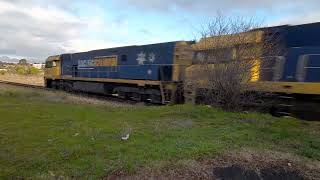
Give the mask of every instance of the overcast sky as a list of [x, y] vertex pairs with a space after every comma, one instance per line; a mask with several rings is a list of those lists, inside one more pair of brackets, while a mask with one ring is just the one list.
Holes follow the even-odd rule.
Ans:
[[0, 0], [0, 56], [18, 57], [19, 58], [25, 57], [44, 61], [47, 56], [57, 54], [128, 45], [143, 44], [179, 40], [192, 40], [195, 36], [198, 27], [207, 21], [219, 11], [226, 15], [232, 15], [252, 17], [253, 16], [259, 19], [263, 19], [266, 25], [295, 24], [314, 22], [320, 21], [320, 0], [79, 0]]

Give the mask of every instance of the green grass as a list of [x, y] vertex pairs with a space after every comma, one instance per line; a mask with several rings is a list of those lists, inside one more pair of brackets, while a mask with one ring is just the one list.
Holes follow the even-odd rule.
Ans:
[[[0, 177], [7, 178], [25, 177], [35, 179], [45, 179], [49, 177], [92, 178], [98, 178], [117, 171], [122, 171], [126, 173], [134, 173], [141, 167], [152, 167], [161, 162], [166, 162], [174, 164], [177, 160], [196, 160], [216, 157], [217, 155], [244, 148], [285, 152], [315, 160], [320, 160], [320, 141], [319, 122], [307, 122], [294, 119], [278, 118], [263, 114], [255, 113], [230, 113], [217, 109], [200, 106], [185, 105], [153, 107], [116, 107], [101, 105], [89, 105], [52, 101], [39, 97], [39, 93], [32, 93], [21, 90], [8, 90], [0, 89]], [[130, 137], [128, 141], [120, 141], [121, 136], [130, 131]]]

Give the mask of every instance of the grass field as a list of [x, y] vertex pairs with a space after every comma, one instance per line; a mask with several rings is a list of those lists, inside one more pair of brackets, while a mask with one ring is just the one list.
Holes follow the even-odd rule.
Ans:
[[[320, 122], [309, 122], [288, 118], [276, 118], [269, 115], [254, 113], [230, 113], [217, 109], [204, 106], [197, 106], [185, 105], [153, 107], [137, 106], [115, 106], [111, 104], [95, 103], [88, 104], [84, 101], [76, 101], [68, 100], [57, 93], [55, 98], [50, 95], [33, 90], [17, 89], [9, 86], [5, 86], [0, 89], [0, 178], [16, 178], [20, 177], [36, 179], [76, 178], [74, 179], [126, 177], [143, 177], [148, 175], [171, 177], [187, 173], [186, 171], [201, 171], [202, 167], [207, 167], [209, 162], [217, 162], [217, 158], [224, 162], [233, 158], [242, 163], [241, 159], [251, 157], [256, 157], [255, 161], [277, 161], [290, 162], [296, 167], [303, 167], [306, 173], [311, 172], [308, 177], [319, 177], [320, 165]], [[128, 141], [121, 141], [121, 137], [128, 133], [131, 135]]]

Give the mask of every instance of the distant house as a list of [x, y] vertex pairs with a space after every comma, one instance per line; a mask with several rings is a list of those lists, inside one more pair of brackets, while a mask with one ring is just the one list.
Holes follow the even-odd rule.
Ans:
[[38, 69], [43, 69], [45, 65], [44, 63], [33, 63], [32, 66]]

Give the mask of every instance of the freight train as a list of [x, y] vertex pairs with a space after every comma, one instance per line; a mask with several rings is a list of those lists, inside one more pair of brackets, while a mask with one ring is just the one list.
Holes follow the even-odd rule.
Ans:
[[[189, 41], [182, 41], [136, 46], [131, 46], [97, 50], [85, 52], [52, 56], [46, 60], [45, 77], [45, 82], [47, 87], [75, 91], [80, 91], [98, 93], [108, 95], [115, 95], [121, 98], [130, 98], [139, 101], [148, 101], [161, 104], [186, 102], [191, 103], [196, 103], [198, 89], [206, 88], [205, 84], [201, 87], [188, 88], [186, 81], [190, 73], [199, 70], [199, 64], [195, 63], [197, 54], [214, 47], [206, 47], [201, 45], [215, 37], [203, 38], [199, 42]], [[313, 23], [311, 24], [297, 25], [293, 26], [289, 25], [256, 29], [249, 32], [251, 35], [247, 43], [259, 44], [264, 42], [270, 31], [276, 31], [281, 37], [281, 45], [285, 48], [286, 54], [271, 54], [273, 63], [270, 67], [260, 67], [258, 76], [255, 81], [254, 91], [267, 91], [279, 94], [293, 95], [289, 97], [316, 100], [320, 94], [320, 23]]]

